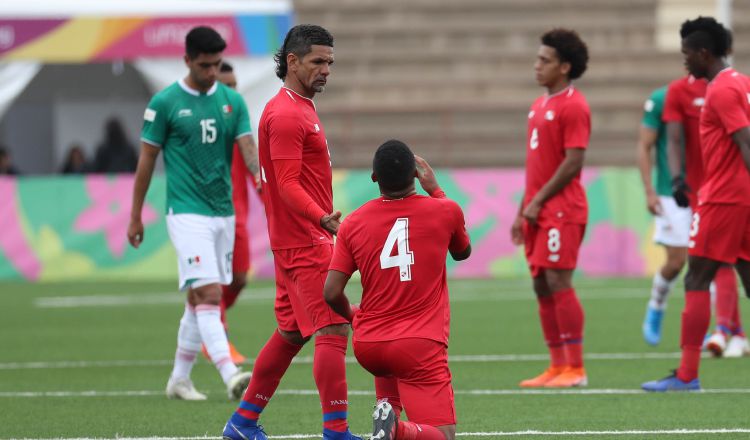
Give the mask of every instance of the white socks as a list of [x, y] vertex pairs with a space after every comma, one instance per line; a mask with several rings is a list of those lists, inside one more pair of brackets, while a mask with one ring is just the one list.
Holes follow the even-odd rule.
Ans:
[[658, 270], [654, 276], [652, 286], [651, 297], [649, 303], [649, 307], [659, 310], [664, 310], [666, 307], [666, 300], [674, 285], [677, 281], [678, 276], [671, 280], [666, 280]]
[[200, 337], [208, 353], [215, 365], [225, 383], [240, 369], [233, 363], [231, 358], [228, 340], [220, 316], [220, 307], [216, 305], [201, 304], [196, 307], [197, 326], [200, 333]]
[[181, 318], [177, 341], [177, 347], [173, 369], [171, 376], [173, 378], [185, 378], [189, 377], [197, 355], [201, 347], [201, 336], [198, 329], [198, 325], [195, 311], [192, 306], [186, 303], [183, 317]]

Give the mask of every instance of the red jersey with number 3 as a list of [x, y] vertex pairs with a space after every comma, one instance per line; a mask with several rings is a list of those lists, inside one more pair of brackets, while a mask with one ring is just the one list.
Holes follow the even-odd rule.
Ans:
[[355, 316], [353, 324], [355, 341], [367, 342], [386, 341], [404, 338], [426, 338], [448, 345], [450, 314], [446, 273], [446, 258], [448, 251], [463, 252], [470, 243], [465, 227], [463, 212], [457, 203], [449, 199], [414, 195], [402, 199], [395, 200], [380, 198], [370, 201], [346, 217], [339, 230], [330, 269], [349, 274], [359, 269], [363, 288], [360, 310]]
[[292, 159], [301, 161], [299, 180], [301, 186], [308, 194], [327, 214], [333, 210], [331, 161], [326, 138], [313, 101], [283, 87], [278, 94], [266, 104], [259, 125], [258, 147], [261, 170], [262, 193], [267, 215], [270, 242], [272, 250], [306, 247], [316, 245], [333, 243], [331, 234], [317, 224], [290, 209], [279, 194], [279, 187], [273, 162], [282, 159]]
[[696, 207], [697, 193], [703, 181], [703, 164], [699, 128], [700, 115], [704, 104], [707, 86], [707, 81], [689, 75], [671, 82], [668, 87], [662, 118], [665, 123], [678, 122], [683, 125], [685, 156], [685, 179], [691, 190], [688, 194], [691, 206]]
[[699, 193], [699, 204], [710, 203], [736, 204], [750, 206], [750, 174], [742, 158], [739, 147], [732, 139], [732, 134], [743, 128], [750, 126], [750, 78], [730, 68], [721, 71], [708, 85], [705, 104], [700, 119], [700, 132], [704, 162], [704, 181]]
[[[587, 148], [589, 142], [591, 127], [590, 109], [584, 96], [572, 85], [555, 94], [541, 96], [532, 104], [528, 117], [525, 196], [523, 201], [524, 207], [552, 177], [564, 160], [568, 148]], [[586, 196], [581, 182], [579, 173], [561, 190], [546, 201], [543, 205], [538, 218], [539, 222], [550, 221], [583, 224], [587, 223], [588, 211]]]

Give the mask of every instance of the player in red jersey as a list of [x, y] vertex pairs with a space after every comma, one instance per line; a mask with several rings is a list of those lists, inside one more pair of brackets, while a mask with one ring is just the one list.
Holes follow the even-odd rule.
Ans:
[[[349, 215], [340, 228], [324, 291], [326, 300], [336, 312], [353, 322], [353, 348], [359, 363], [375, 376], [376, 404], [372, 439], [389, 440], [454, 440], [456, 418], [447, 353], [450, 315], [445, 261], [448, 251], [456, 261], [470, 257], [471, 249], [462, 211], [458, 204], [446, 198], [426, 161], [415, 156], [405, 144], [392, 139], [379, 147], [374, 157], [372, 180], [378, 184], [382, 196], [370, 201]], [[344, 290], [351, 275], [357, 270], [361, 272], [362, 301], [358, 311], [354, 313]], [[416, 175], [429, 197], [416, 194], [414, 179]], [[406, 409], [409, 421], [398, 421], [402, 408]]]
[[277, 76], [285, 82], [278, 94], [267, 103], [259, 124], [259, 152], [262, 185], [270, 238], [277, 278], [277, 291], [275, 309], [278, 327], [256, 358], [252, 378], [239, 407], [226, 424], [222, 437], [235, 440], [265, 439], [266, 435], [257, 423], [261, 413], [271, 398], [290, 363], [305, 343], [315, 334], [315, 345], [313, 373], [319, 392], [323, 415], [323, 438], [334, 440], [360, 439], [350, 433], [347, 423], [348, 404], [345, 359], [348, 342], [348, 322], [329, 308], [323, 298], [323, 285], [333, 249], [332, 235], [337, 232], [341, 213], [333, 210], [331, 160], [325, 135], [312, 98], [324, 90], [334, 58], [332, 35], [322, 27], [313, 25], [297, 25], [290, 30], [276, 56]]
[[683, 23], [680, 32], [685, 63], [690, 73], [697, 78], [705, 78], [709, 81], [699, 127], [704, 164], [704, 178], [698, 194], [698, 206], [693, 218], [688, 249], [688, 272], [685, 279], [686, 302], [682, 317], [681, 343], [682, 355], [680, 366], [673, 374], [663, 379], [644, 383], [641, 387], [647, 391], [687, 391], [700, 389], [698, 374], [702, 341], [710, 322], [710, 301], [709, 284], [722, 264], [734, 264], [743, 282], [747, 294], [750, 284], [750, 196], [747, 191], [750, 185], [750, 79], [729, 67], [726, 61], [731, 45], [731, 33], [711, 17], [700, 17]]
[[588, 56], [587, 47], [574, 30], [555, 29], [543, 34], [535, 65], [536, 81], [548, 91], [532, 104], [528, 117], [528, 132], [525, 194], [516, 219], [511, 229], [511, 238], [516, 245], [524, 244], [538, 302], [542, 329], [551, 359], [550, 366], [540, 375], [521, 382], [520, 387], [564, 387], [585, 386], [587, 381], [582, 352], [584, 312], [572, 285], [572, 277], [587, 221], [588, 210], [586, 196], [580, 181], [580, 176], [590, 135], [590, 110], [585, 98], [571, 83], [586, 71]]

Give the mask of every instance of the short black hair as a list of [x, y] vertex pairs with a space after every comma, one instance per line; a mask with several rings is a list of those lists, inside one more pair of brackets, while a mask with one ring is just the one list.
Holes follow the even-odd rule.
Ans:
[[555, 49], [561, 62], [566, 62], [570, 64], [571, 68], [568, 77], [572, 80], [581, 77], [586, 70], [589, 58], [587, 45], [582, 40], [576, 31], [562, 28], [557, 28], [549, 31], [542, 35], [541, 42], [543, 45], [551, 47]]
[[685, 21], [682, 25], [680, 31], [680, 35], [687, 46], [694, 50], [707, 49], [714, 57], [721, 58], [726, 56], [731, 52], [733, 39], [732, 33], [714, 18], [699, 16], [697, 19]]
[[229, 62], [222, 60], [222, 63], [220, 67], [220, 73], [225, 73], [232, 72], [234, 71], [233, 67]]
[[196, 58], [201, 54], [214, 54], [224, 51], [226, 47], [226, 42], [217, 31], [210, 27], [206, 26], [198, 26], [190, 30], [186, 36], [185, 41], [185, 48], [187, 56], [192, 59]]
[[415, 158], [413, 153], [406, 144], [398, 140], [393, 139], [385, 142], [377, 149], [373, 161], [373, 172], [377, 177], [378, 183], [381, 189], [389, 191], [397, 191], [405, 189], [412, 183], [415, 176], [416, 166]]
[[335, 44], [331, 33], [321, 26], [308, 24], [301, 24], [293, 27], [287, 34], [283, 43], [274, 56], [276, 64], [276, 75], [283, 81], [287, 74], [287, 54], [292, 53], [301, 58], [308, 54], [311, 50], [311, 45], [321, 45], [331, 47]]

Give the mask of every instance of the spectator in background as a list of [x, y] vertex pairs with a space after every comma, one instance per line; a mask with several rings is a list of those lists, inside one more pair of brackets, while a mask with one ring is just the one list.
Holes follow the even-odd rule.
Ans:
[[80, 144], [72, 144], [69, 148], [65, 161], [61, 169], [61, 174], [79, 174], [86, 173], [91, 171], [90, 167], [84, 153], [83, 149]]
[[138, 159], [136, 152], [132, 144], [128, 140], [121, 122], [116, 118], [111, 118], [106, 122], [105, 129], [105, 141], [97, 147], [94, 163], [94, 171], [100, 173], [131, 173], [135, 171]]
[[6, 147], [0, 145], [0, 175], [15, 175], [19, 174], [18, 170], [14, 167], [12, 163], [12, 159], [10, 153]]

